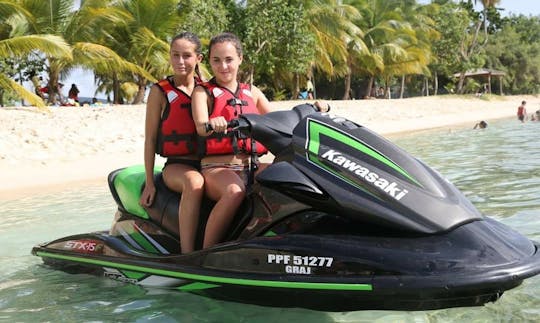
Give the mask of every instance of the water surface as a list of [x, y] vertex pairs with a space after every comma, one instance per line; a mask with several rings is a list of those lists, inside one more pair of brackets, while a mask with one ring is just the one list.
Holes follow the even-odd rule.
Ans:
[[[107, 184], [96, 186], [78, 187], [51, 194], [44, 193], [33, 197], [0, 202], [3, 220], [0, 224], [0, 266], [2, 273], [0, 280], [0, 322], [36, 322], [40, 321], [69, 322], [95, 321], [101, 322], [277, 322], [448, 322], [479, 321], [483, 322], [540, 321], [540, 276], [526, 280], [521, 286], [505, 293], [499, 301], [479, 307], [410, 312], [394, 311], [367, 311], [331, 313], [300, 309], [271, 308], [220, 301], [186, 293], [144, 289], [136, 286], [87, 275], [71, 275], [42, 266], [39, 258], [30, 255], [30, 250], [35, 244], [71, 234], [108, 229], [116, 207], [109, 194]], [[439, 171], [467, 195], [480, 211], [505, 223], [532, 239], [540, 240], [540, 123], [518, 123], [514, 119], [491, 123], [485, 130], [432, 131], [391, 138], [396, 143]]]

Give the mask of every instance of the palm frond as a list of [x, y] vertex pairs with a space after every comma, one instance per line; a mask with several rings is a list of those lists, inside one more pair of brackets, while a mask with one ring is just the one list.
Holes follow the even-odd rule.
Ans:
[[38, 96], [25, 88], [21, 85], [9, 78], [4, 74], [0, 72], [0, 88], [11, 89], [23, 99], [30, 104], [39, 108], [44, 108], [47, 106], [42, 99]]
[[36, 50], [51, 56], [64, 57], [67, 59], [72, 59], [71, 48], [60, 36], [48, 35], [29, 35], [25, 36], [22, 36], [6, 39], [0, 41], [0, 57], [24, 56]]
[[99, 74], [109, 74], [112, 72], [128, 72], [140, 75], [155, 83], [158, 80], [150, 74], [150, 73], [141, 67], [125, 60], [109, 48], [101, 45], [90, 43], [84, 43], [80, 42], [73, 45], [73, 52], [76, 62], [83, 66], [94, 70]]
[[21, 14], [27, 17], [29, 17], [32, 15], [26, 9], [17, 3], [12, 0], [7, 1], [3, 0], [0, 0], [0, 16], [3, 20], [7, 18], [13, 14]]

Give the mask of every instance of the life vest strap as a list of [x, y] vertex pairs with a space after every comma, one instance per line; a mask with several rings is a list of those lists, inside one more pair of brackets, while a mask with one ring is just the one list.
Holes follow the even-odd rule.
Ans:
[[227, 104], [234, 107], [235, 106], [248, 106], [249, 103], [245, 100], [241, 100], [241, 99], [234, 97], [236, 98], [232, 98], [227, 101]]

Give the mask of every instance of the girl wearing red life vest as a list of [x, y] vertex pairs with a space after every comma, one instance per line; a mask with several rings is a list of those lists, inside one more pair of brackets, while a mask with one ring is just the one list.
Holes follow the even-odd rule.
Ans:
[[195, 125], [191, 116], [191, 95], [194, 88], [200, 81], [198, 66], [202, 59], [200, 39], [195, 35], [186, 31], [174, 37], [170, 45], [170, 63], [174, 71], [173, 75], [153, 85], [148, 96], [146, 111], [144, 157], [146, 183], [140, 199], [141, 205], [149, 207], [153, 202], [156, 191], [153, 174], [155, 162], [155, 153], [168, 157], [162, 172], [165, 184], [171, 189], [182, 194], [179, 207], [179, 225], [181, 252], [185, 253], [193, 251], [195, 246], [195, 239], [201, 202], [204, 192], [204, 179], [200, 171], [200, 160], [195, 150], [196, 146], [195, 142], [196, 134]]
[[[201, 86], [197, 86], [193, 92], [192, 102], [193, 106], [193, 116], [198, 134], [206, 138], [214, 133], [227, 134], [227, 120], [246, 111], [264, 114], [270, 111], [270, 103], [264, 95], [257, 87], [239, 83], [237, 79], [238, 70], [243, 58], [241, 43], [235, 35], [230, 33], [222, 33], [212, 38], [209, 47], [209, 60], [214, 77], [213, 81]], [[202, 173], [205, 179], [205, 190], [208, 197], [216, 201], [216, 205], [211, 212], [206, 226], [203, 247], [209, 247], [221, 241], [245, 195], [246, 190], [244, 181], [242, 177], [249, 168], [249, 154], [242, 153], [242, 149], [235, 150], [229, 141], [224, 140], [222, 145], [219, 141], [212, 143], [211, 138], [206, 140], [206, 153], [201, 162]], [[207, 132], [206, 127], [207, 122], [212, 127], [213, 131]]]

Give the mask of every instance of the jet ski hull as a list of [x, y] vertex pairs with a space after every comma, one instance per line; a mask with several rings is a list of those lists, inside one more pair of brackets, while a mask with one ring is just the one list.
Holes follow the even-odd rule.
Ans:
[[[479, 306], [498, 299], [505, 291], [520, 285], [525, 278], [535, 275], [540, 271], [540, 255], [538, 243], [533, 243], [498, 222], [489, 220], [473, 222], [443, 235], [427, 237], [362, 237], [342, 235], [319, 235], [300, 234], [278, 235], [228, 243], [186, 255], [169, 255], [137, 250], [122, 238], [103, 232], [68, 237], [35, 247], [32, 253], [43, 258], [46, 264], [68, 272], [91, 273], [142, 286], [165, 288], [191, 292], [219, 299], [270, 306], [307, 308], [326, 311], [344, 311], [368, 309], [419, 310], [466, 306]], [[505, 237], [493, 240], [493, 235], [483, 234], [493, 230], [503, 233]], [[463, 236], [471, 237], [473, 232], [479, 238], [462, 241]], [[330, 225], [327, 218], [323, 226]]]

